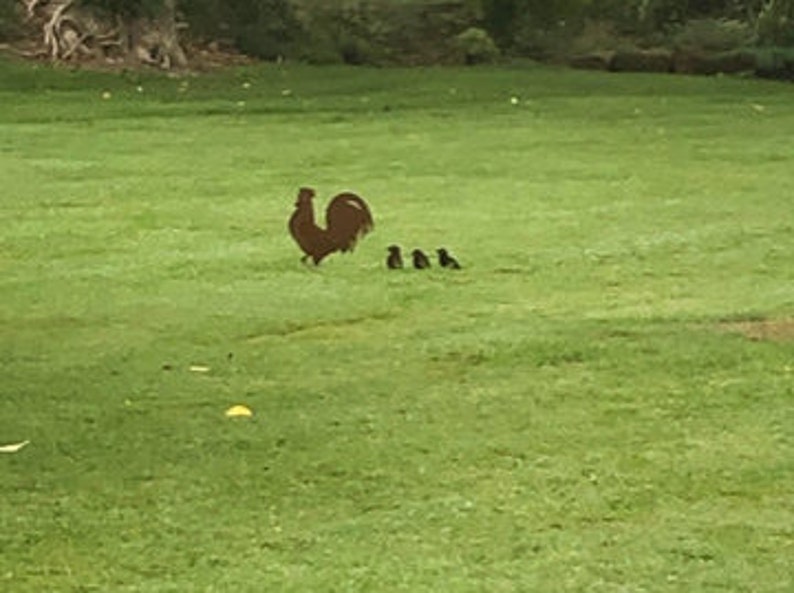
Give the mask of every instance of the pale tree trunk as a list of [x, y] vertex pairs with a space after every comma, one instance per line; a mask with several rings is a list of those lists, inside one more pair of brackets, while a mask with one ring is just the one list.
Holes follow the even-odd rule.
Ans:
[[162, 14], [157, 20], [157, 27], [160, 33], [163, 45], [163, 55], [168, 64], [163, 67], [169, 69], [172, 67], [183, 69], [187, 67], [188, 61], [183, 49], [180, 44], [178, 38], [179, 26], [176, 19], [176, 0], [164, 0], [164, 8]]
[[176, 0], [165, 0], [162, 12], [155, 19], [140, 19], [111, 22], [103, 21], [88, 9], [77, 6], [73, 0], [19, 0], [25, 5], [29, 19], [40, 27], [42, 32], [41, 50], [36, 54], [47, 56], [54, 61], [136, 62], [170, 70], [187, 68], [188, 61], [179, 39], [180, 24], [176, 21]]

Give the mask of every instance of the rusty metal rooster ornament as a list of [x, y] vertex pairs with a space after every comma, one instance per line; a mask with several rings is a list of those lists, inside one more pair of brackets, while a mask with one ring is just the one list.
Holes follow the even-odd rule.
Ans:
[[300, 260], [305, 263], [310, 258], [316, 266], [327, 256], [337, 251], [346, 252], [353, 251], [358, 241], [373, 229], [374, 223], [369, 207], [362, 198], [352, 192], [343, 192], [332, 199], [326, 209], [326, 228], [319, 227], [315, 222], [314, 209], [312, 201], [316, 192], [311, 188], [303, 187], [299, 190], [295, 206], [295, 210], [289, 220], [288, 227], [291, 235], [305, 255]]

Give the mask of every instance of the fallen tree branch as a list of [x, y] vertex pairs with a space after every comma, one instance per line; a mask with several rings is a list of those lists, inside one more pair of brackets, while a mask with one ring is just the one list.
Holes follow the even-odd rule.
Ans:
[[67, 51], [66, 50], [60, 58], [64, 60], [68, 60], [72, 54], [80, 48], [84, 46], [85, 41], [89, 39], [92, 36], [91, 33], [83, 33], [78, 39], [76, 43], [72, 44]]
[[21, 0], [24, 5], [25, 5], [27, 13], [29, 18], [34, 18], [35, 10], [41, 1], [42, 0]]
[[25, 8], [29, 20], [39, 26], [41, 31], [41, 52], [53, 61], [96, 60], [124, 61], [155, 66], [163, 69], [186, 68], [188, 64], [184, 51], [179, 41], [179, 31], [186, 29], [186, 24], [176, 20], [176, 0], [165, 0], [163, 10], [154, 18], [124, 20], [118, 16], [108, 19], [73, 0], [18, 0]]
[[62, 42], [61, 29], [64, 19], [64, 13], [73, 5], [73, 0], [67, 0], [64, 3], [57, 6], [48, 22], [44, 26], [44, 39], [45, 45], [49, 48], [51, 57], [54, 60], [62, 57]]

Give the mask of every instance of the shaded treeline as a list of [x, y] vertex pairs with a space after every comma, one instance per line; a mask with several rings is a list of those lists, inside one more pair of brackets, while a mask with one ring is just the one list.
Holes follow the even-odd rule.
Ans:
[[[671, 47], [684, 42], [720, 50], [753, 47], [794, 47], [794, 0], [561, 0], [554, 2], [535, 0], [176, 0], [176, 16], [184, 26], [182, 35], [194, 41], [211, 41], [263, 59], [287, 58], [317, 63], [385, 64], [487, 62], [504, 55], [549, 58], [568, 53], [624, 47], [631, 44], [641, 47]], [[78, 4], [110, 19], [154, 18], [165, 9], [173, 8], [174, 0], [74, 0]], [[10, 39], [24, 30], [25, 5], [37, 0], [7, 1], [0, 8], [0, 38]]]

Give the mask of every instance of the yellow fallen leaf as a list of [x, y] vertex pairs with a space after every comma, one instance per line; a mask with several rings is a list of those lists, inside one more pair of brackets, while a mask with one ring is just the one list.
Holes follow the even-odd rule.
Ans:
[[226, 410], [225, 415], [228, 417], [252, 417], [253, 413], [251, 409], [244, 405], [235, 405]]

